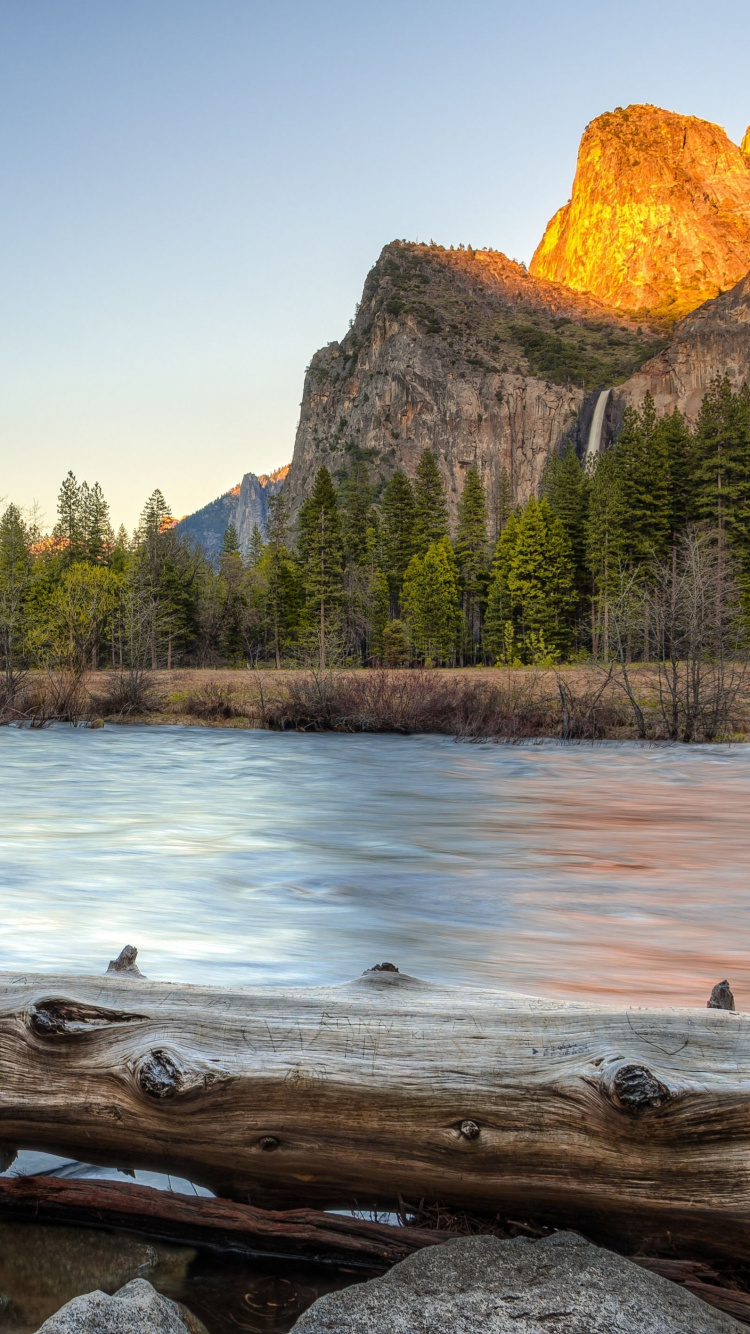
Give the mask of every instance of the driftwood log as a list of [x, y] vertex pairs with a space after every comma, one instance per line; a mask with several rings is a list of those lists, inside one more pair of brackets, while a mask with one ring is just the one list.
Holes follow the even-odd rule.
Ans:
[[133, 1231], [170, 1241], [209, 1246], [255, 1255], [296, 1256], [310, 1260], [382, 1271], [424, 1247], [442, 1243], [455, 1235], [448, 1232], [396, 1226], [310, 1209], [268, 1211], [225, 1200], [176, 1193], [123, 1182], [17, 1176], [0, 1178], [0, 1216], [15, 1220], [77, 1224]]
[[168, 1171], [205, 1185], [222, 1196], [262, 1206], [366, 1207], [432, 1200], [476, 1211], [498, 1211], [583, 1228], [589, 1235], [633, 1248], [671, 1247], [683, 1255], [746, 1256], [750, 1247], [750, 1035], [748, 1017], [725, 1008], [683, 1009], [615, 1008], [541, 1000], [466, 987], [432, 985], [383, 966], [341, 986], [300, 989], [188, 987], [148, 981], [138, 974], [133, 957], [126, 968], [101, 977], [0, 974], [0, 1143], [7, 1156], [20, 1147], [60, 1152], [90, 1162]]

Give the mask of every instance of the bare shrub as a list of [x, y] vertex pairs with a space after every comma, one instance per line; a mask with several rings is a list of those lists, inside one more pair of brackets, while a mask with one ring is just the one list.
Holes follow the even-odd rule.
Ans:
[[18, 700], [18, 707], [23, 716], [20, 720], [35, 728], [43, 727], [53, 722], [68, 722], [75, 726], [87, 720], [90, 715], [90, 699], [84, 683], [83, 673], [76, 669], [59, 668], [50, 670], [27, 681]]
[[234, 687], [211, 680], [201, 685], [196, 689], [186, 694], [179, 702], [179, 712], [194, 717], [209, 721], [219, 721], [248, 716], [248, 705], [240, 700]]
[[555, 734], [559, 725], [559, 711], [555, 700], [541, 688], [540, 679], [535, 673], [505, 673], [491, 681], [452, 676], [429, 670], [397, 670], [380, 669], [364, 672], [309, 672], [293, 676], [280, 696], [265, 701], [264, 718], [267, 727], [278, 730], [410, 733], [433, 733], [470, 738], [514, 739]]
[[91, 703], [95, 710], [103, 717], [122, 719], [154, 712], [159, 709], [161, 702], [154, 689], [150, 674], [142, 668], [134, 668], [107, 677], [104, 691], [91, 696]]

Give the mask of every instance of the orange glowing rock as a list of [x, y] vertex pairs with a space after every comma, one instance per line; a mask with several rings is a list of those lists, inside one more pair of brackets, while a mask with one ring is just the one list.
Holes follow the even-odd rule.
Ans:
[[722, 128], [697, 118], [668, 112], [651, 105], [635, 105], [602, 115], [590, 123], [582, 136], [571, 200], [553, 216], [529, 266], [532, 274], [592, 295], [608, 305], [637, 316], [673, 321], [737, 283], [750, 269], [750, 127], [741, 148], [731, 142]]

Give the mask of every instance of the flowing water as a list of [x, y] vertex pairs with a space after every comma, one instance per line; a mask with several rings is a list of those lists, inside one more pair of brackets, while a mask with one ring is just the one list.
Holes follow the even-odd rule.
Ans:
[[726, 976], [750, 1005], [750, 747], [646, 748], [635, 744], [498, 746], [461, 744], [435, 737], [307, 735], [187, 728], [56, 728], [35, 732], [5, 729], [0, 732], [0, 968], [101, 972], [125, 943], [136, 944], [142, 969], [151, 978], [224, 984], [343, 981], [382, 959], [431, 980], [459, 980], [562, 997], [702, 1004], [714, 982]]
[[[41, 732], [0, 729], [0, 969], [101, 971], [126, 942], [137, 945], [143, 971], [152, 978], [223, 984], [342, 981], [385, 959], [422, 977], [621, 1004], [704, 1004], [714, 983], [728, 975], [741, 1008], [750, 1008], [750, 748], [458, 744], [436, 737], [323, 736], [165, 727], [89, 730], [57, 727]], [[302, 1265], [216, 1256], [74, 1229], [0, 1224], [0, 1330], [26, 1334], [69, 1297], [98, 1285], [110, 1291], [139, 1273], [192, 1307], [214, 1334], [237, 1330], [282, 1334], [316, 1294], [359, 1277]], [[49, 1161], [26, 1153], [13, 1170], [48, 1171]], [[56, 1166], [65, 1175], [88, 1170]]]

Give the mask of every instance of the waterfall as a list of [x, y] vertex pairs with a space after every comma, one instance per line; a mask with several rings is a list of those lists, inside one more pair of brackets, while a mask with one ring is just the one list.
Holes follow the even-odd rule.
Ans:
[[606, 408], [612, 389], [606, 389], [599, 393], [594, 410], [586, 449], [584, 462], [587, 463], [600, 452], [603, 425]]

